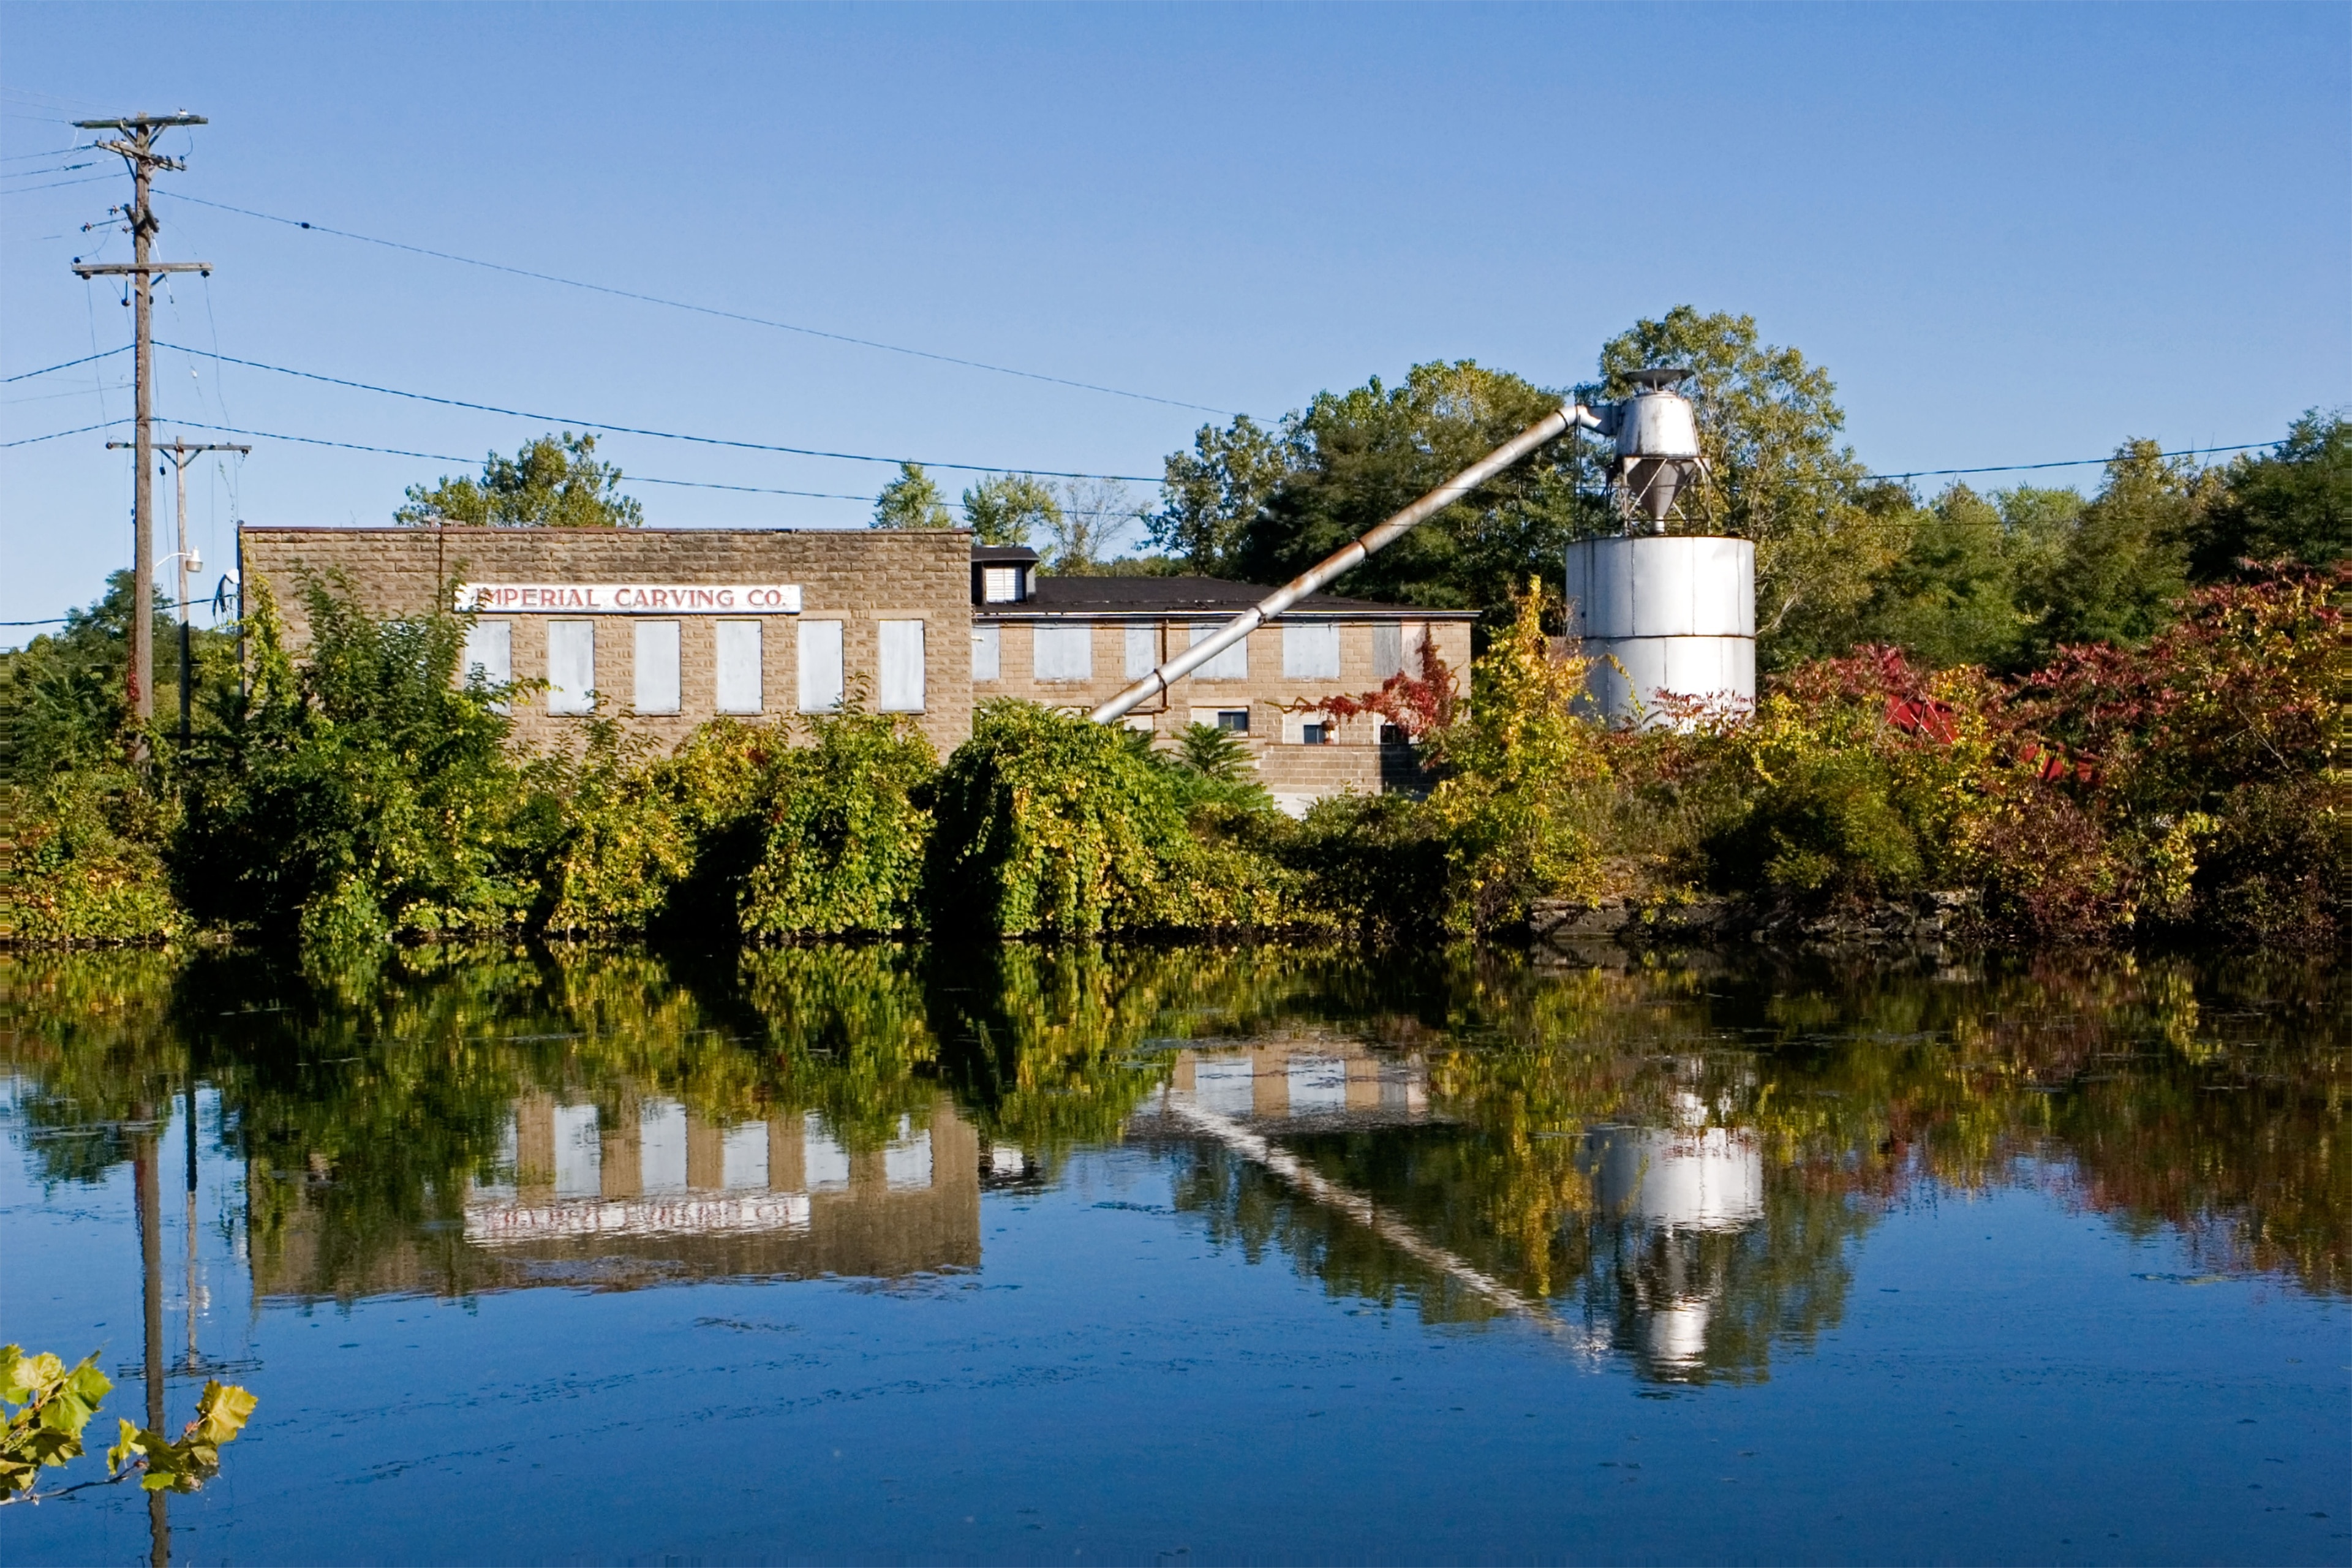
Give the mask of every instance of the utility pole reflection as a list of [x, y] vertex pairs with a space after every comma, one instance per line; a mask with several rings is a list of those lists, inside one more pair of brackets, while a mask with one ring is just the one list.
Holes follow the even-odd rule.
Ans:
[[[142, 1108], [141, 1121], [144, 1125], [134, 1143], [134, 1173], [142, 1267], [143, 1356], [147, 1427], [161, 1434], [164, 1422], [164, 1383], [159, 1149], [152, 1107]], [[170, 1530], [165, 1495], [161, 1489], [148, 1492], [152, 1568], [165, 1568], [170, 1560]]]

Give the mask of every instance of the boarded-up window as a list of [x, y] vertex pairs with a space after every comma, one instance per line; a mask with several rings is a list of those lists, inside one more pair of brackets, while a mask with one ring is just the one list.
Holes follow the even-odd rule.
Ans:
[[547, 622], [548, 712], [554, 714], [586, 714], [593, 711], [594, 665], [594, 623], [584, 620], [555, 620]]
[[1124, 668], [1126, 678], [1131, 680], [1150, 675], [1159, 663], [1157, 627], [1149, 626], [1129, 626], [1124, 631]]
[[[492, 688], [504, 686], [512, 682], [511, 622], [477, 622], [467, 630], [463, 655], [465, 678], [468, 684], [477, 682]], [[504, 701], [492, 704], [496, 711], [506, 712], [509, 707]]]
[[1339, 626], [1332, 623], [1287, 624], [1283, 627], [1284, 677], [1294, 679], [1338, 679], [1340, 671]]
[[[1194, 671], [1196, 678], [1206, 679], [1247, 679], [1247, 640], [1245, 637], [1230, 647], [1225, 649]], [[1189, 647], [1205, 641], [1222, 628], [1223, 623], [1194, 626], [1190, 626]]]
[[842, 623], [835, 621], [803, 621], [798, 624], [798, 705], [801, 711], [830, 711], [839, 708], [844, 693]]
[[1427, 626], [1419, 623], [1391, 623], [1374, 626], [1373, 630], [1373, 678], [1382, 681], [1400, 674], [1419, 675]]
[[887, 712], [921, 712], [925, 705], [925, 623], [920, 620], [883, 620], [878, 625], [878, 710]]
[[994, 626], [974, 627], [972, 634], [972, 680], [977, 681], [995, 681], [1001, 679], [1001, 629]]
[[715, 707], [719, 713], [755, 714], [761, 711], [763, 700], [761, 623], [755, 621], [719, 621], [714, 623], [716, 682]]
[[1011, 603], [1019, 600], [1019, 568], [1012, 566], [989, 566], [982, 569], [983, 596], [984, 603]]
[[680, 710], [680, 623], [674, 621], [636, 621], [634, 644], [634, 708], [640, 714], [675, 714]]
[[1092, 625], [1086, 624], [1068, 626], [1038, 626], [1034, 633], [1033, 665], [1034, 679], [1043, 682], [1085, 681], [1092, 679]]

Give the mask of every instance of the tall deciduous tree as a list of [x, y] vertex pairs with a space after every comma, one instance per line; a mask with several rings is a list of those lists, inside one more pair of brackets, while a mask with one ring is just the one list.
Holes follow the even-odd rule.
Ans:
[[976, 543], [998, 546], [1028, 545], [1034, 530], [1052, 534], [1061, 522], [1061, 506], [1053, 488], [1030, 474], [989, 475], [963, 490], [961, 502], [966, 523], [972, 529]]
[[480, 479], [443, 477], [435, 487], [410, 486], [405, 503], [394, 511], [395, 521], [411, 526], [446, 522], [481, 526], [635, 527], [644, 523], [641, 502], [619, 492], [621, 468], [594, 460], [595, 436], [565, 432], [531, 440], [511, 460], [494, 452], [487, 456]]
[[1106, 479], [1074, 479], [1062, 481], [1055, 492], [1053, 511], [1039, 518], [1046, 542], [1043, 554], [1048, 571], [1081, 574], [1097, 572], [1118, 534], [1144, 515], [1123, 482]]
[[[1315, 563], [1559, 405], [1563, 395], [1464, 360], [1417, 365], [1393, 388], [1376, 378], [1347, 394], [1324, 393], [1283, 422], [1282, 444], [1288, 472], [1241, 528], [1239, 542], [1226, 553], [1227, 569], [1257, 583], [1280, 583]], [[1562, 440], [1451, 506], [1349, 574], [1339, 592], [1444, 607], [1507, 610], [1513, 592], [1532, 574], [1549, 580], [1561, 571], [1562, 552], [1591, 504], [1579, 494], [1572, 446]]]
[[901, 462], [898, 474], [877, 494], [871, 526], [879, 529], [945, 529], [956, 526], [939, 488], [919, 463]]
[[1192, 572], [1212, 575], [1226, 575], [1251, 524], [1291, 470], [1290, 450], [1279, 434], [1265, 430], [1244, 414], [1223, 430], [1204, 424], [1196, 434], [1192, 451], [1173, 453], [1165, 458], [1161, 509], [1146, 521], [1150, 540], [1161, 552], [1179, 560]]

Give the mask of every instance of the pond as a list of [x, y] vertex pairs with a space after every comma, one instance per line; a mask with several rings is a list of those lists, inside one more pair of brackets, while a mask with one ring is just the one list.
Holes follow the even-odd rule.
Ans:
[[8, 1563], [183, 1562], [2152, 1562], [2343, 1563], [2352, 1555], [2352, 1059], [2344, 982], [2326, 962], [2100, 955], [1846, 970], [1739, 954], [1623, 969], [1549, 968], [1521, 955], [1270, 948], [824, 948], [698, 952], [524, 947], [415, 950], [332, 973], [246, 952], [2, 957], [0, 1337], [74, 1358], [95, 1348], [118, 1385], [101, 1426], [161, 1391], [175, 1428], [208, 1375], [249, 1386], [260, 1407], [210, 1487], [161, 1507], [121, 1487], [0, 1511]]

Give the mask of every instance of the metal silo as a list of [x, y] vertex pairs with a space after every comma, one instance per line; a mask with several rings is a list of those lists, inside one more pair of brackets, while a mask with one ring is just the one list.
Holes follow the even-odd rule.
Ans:
[[1661, 698], [1672, 694], [1748, 708], [1755, 697], [1754, 545], [1738, 538], [1664, 532], [1668, 518], [1678, 515], [1677, 499], [1702, 467], [1693, 405], [1673, 387], [1688, 373], [1664, 369], [1637, 372], [1635, 395], [1600, 410], [1600, 432], [1616, 441], [1610, 487], [1627, 532], [1572, 542], [1566, 556], [1567, 632], [1594, 662], [1586, 685], [1594, 707], [1611, 722], [1660, 722]]

